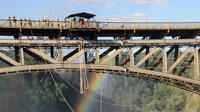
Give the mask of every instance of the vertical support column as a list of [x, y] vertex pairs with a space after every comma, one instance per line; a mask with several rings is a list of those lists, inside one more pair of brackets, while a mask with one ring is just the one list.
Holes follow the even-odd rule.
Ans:
[[199, 51], [199, 48], [196, 46], [195, 45], [194, 52], [194, 77], [195, 79], [199, 79], [199, 53], [198, 55]]
[[[120, 64], [119, 59], [120, 59], [119, 54], [115, 57], [115, 65], [118, 66], [119, 66], [119, 62]], [[117, 50], [117, 49], [116, 48], [116, 50]]]
[[[53, 59], [54, 57], [54, 53], [55, 49], [52, 45], [50, 48], [50, 55]], [[49, 39], [52, 40], [55, 38], [53, 36], [49, 36]]]
[[64, 62], [63, 61], [63, 60], [62, 47], [58, 47], [58, 55], [60, 63]]
[[[174, 62], [177, 60], [179, 52], [179, 46], [175, 46], [174, 58]], [[174, 74], [178, 71], [176, 70], [178, 69], [174, 68], [173, 73]]]
[[[24, 53], [23, 48], [19, 47], [20, 46], [16, 46], [14, 47], [15, 51], [15, 60], [20, 63], [22, 64], [20, 65], [24, 65]], [[15, 39], [20, 39], [19, 35], [15, 35], [14, 38]]]
[[134, 53], [135, 55], [134, 50], [134, 48], [130, 48], [130, 67], [134, 67], [135, 65], [134, 58]]
[[19, 52], [20, 56], [20, 61], [21, 65], [24, 65], [24, 53], [23, 48], [20, 48]]
[[[17, 46], [14, 47], [15, 53], [15, 60], [18, 62], [20, 62], [20, 53], [19, 49], [21, 49]], [[19, 39], [19, 35], [15, 35], [14, 38], [15, 39]]]
[[98, 48], [97, 46], [96, 51], [95, 64], [99, 64], [100, 61], [99, 56], [99, 46]]
[[163, 72], [167, 72], [167, 54], [165, 46], [164, 48], [163, 46], [162, 51], [163, 59], [162, 57], [163, 63]]
[[[145, 68], [148, 67], [149, 67], [149, 60], [148, 58], [145, 62]], [[146, 48], [146, 56], [150, 51], [150, 47], [148, 45]]]
[[53, 59], [54, 57], [54, 47], [52, 45], [50, 48], [50, 55]]
[[85, 56], [84, 55], [85, 59], [85, 64], [88, 64], [88, 52], [87, 52], [85, 47], [83, 48], [85, 52], [84, 54]]

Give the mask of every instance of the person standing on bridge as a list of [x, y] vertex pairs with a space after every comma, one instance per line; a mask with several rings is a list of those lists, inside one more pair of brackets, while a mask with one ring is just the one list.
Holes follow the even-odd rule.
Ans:
[[32, 20], [30, 18], [28, 21], [29, 26], [32, 27]]
[[106, 17], [105, 22], [105, 27], [109, 26], [108, 25], [108, 19]]
[[10, 15], [8, 18], [9, 26], [13, 25], [12, 24]]
[[27, 23], [27, 21], [25, 17], [24, 19], [24, 27], [26, 27]]
[[14, 15], [13, 19], [15, 26], [17, 24], [17, 20], [15, 16]]
[[38, 20], [38, 24], [40, 28], [41, 26], [41, 20]]
[[23, 20], [21, 18], [20, 20], [20, 26], [22, 27], [23, 24]]
[[59, 18], [58, 20], [57, 18], [58, 27], [59, 29], [60, 25]]

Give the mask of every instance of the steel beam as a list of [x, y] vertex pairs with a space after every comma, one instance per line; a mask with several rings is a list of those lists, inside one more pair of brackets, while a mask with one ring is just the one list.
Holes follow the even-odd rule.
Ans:
[[60, 59], [58, 59], [60, 62], [61, 64], [63, 61], [63, 56], [62, 47], [58, 47], [58, 58]]
[[[119, 54], [115, 56], [115, 65], [118, 66], [120, 65], [120, 59]], [[116, 50], [118, 50], [117, 47]]]
[[[134, 58], [138, 55], [143, 51], [144, 51], [146, 47], [141, 47], [138, 51], [134, 53]], [[130, 58], [129, 58], [121, 64], [123, 66], [127, 64], [130, 60]]]
[[[194, 56], [193, 55], [189, 57], [188, 60], [189, 60], [187, 65], [190, 66], [192, 65], [190, 64], [192, 64], [194, 60]], [[186, 71], [187, 69], [186, 65], [185, 67], [180, 70], [179, 69], [179, 73], [182, 73]]]
[[63, 57], [63, 61], [67, 60], [68, 58], [79, 52], [79, 49], [77, 48], [65, 56]]
[[[145, 66], [146, 68], [149, 67], [149, 63], [150, 65], [149, 60], [148, 58], [145, 62]], [[149, 54], [150, 48], [148, 45], [146, 48], [146, 55]]]
[[7, 64], [10, 65], [18, 66], [22, 65], [11, 58], [0, 52], [0, 60], [1, 60]]
[[81, 49], [81, 50], [72, 56], [68, 58], [68, 59], [63, 62], [65, 63], [70, 63], [82, 55], [85, 51], [86, 50]]
[[99, 47], [97, 47], [96, 50], [95, 60], [95, 64], [99, 64], [100, 60], [99, 55]]
[[168, 73], [172, 72], [172, 71], [182, 60], [188, 53], [191, 49], [192, 51], [192, 49], [193, 48], [189, 47], [181, 54], [183, 55], [179, 56], [177, 60], [172, 64], [168, 70]]
[[[179, 55], [179, 46], [175, 46], [174, 57], [174, 63], [176, 61]], [[177, 71], [177, 68], [174, 68], [173, 73], [174, 75]]]
[[134, 67], [135, 65], [134, 56], [135, 52], [134, 54], [134, 48], [130, 48], [130, 67]]
[[[122, 75], [126, 75], [138, 78], [151, 79], [149, 80], [157, 81], [179, 87], [183, 89], [188, 90], [194, 92], [198, 92], [200, 95], [200, 81], [195, 80], [179, 76], [167, 73], [153, 71], [136, 68], [130, 67], [132, 68], [126, 68], [119, 66], [100, 65], [97, 65], [91, 64], [89, 65], [83, 65], [81, 66], [86, 66], [87, 70], [90, 71], [95, 71], [103, 73], [110, 73]], [[0, 68], [0, 74], [13, 73], [29, 72], [32, 71], [32, 72], [37, 71], [37, 72], [39, 71], [52, 70], [52, 71], [57, 69], [64, 70], [71, 70], [78, 71], [80, 70], [79, 65], [81, 64], [46, 64], [42, 65], [35, 65], [19, 66], [4, 68]], [[127, 74], [124, 74], [125, 71], [128, 71]]]
[[50, 47], [50, 52], [51, 58], [54, 58], [54, 50], [55, 50], [53, 46]]
[[[20, 50], [19, 52], [20, 47], [18, 46], [14, 46], [15, 54], [15, 60], [18, 62], [20, 62]], [[14, 38], [15, 40], [19, 40], [19, 35], [15, 35]]]
[[162, 57], [163, 63], [163, 72], [167, 72], [167, 55], [166, 48], [164, 46], [162, 49], [162, 55], [163, 59]]
[[[58, 61], [52, 58], [46, 54], [41, 51], [37, 49], [29, 48], [30, 49], [25, 49], [25, 51], [30, 51], [26, 53], [29, 53], [31, 56], [33, 54], [48, 62], [49, 63], [58, 63]], [[36, 56], [35, 58], [37, 59]]]
[[[173, 39], [169, 40], [165, 39], [157, 39], [153, 40], [122, 40], [124, 41], [116, 40], [100, 40], [96, 41], [92, 40], [83, 41], [82, 43], [83, 43], [85, 47], [95, 47], [93, 46], [100, 47], [111, 47], [109, 46], [118, 47], [122, 46], [124, 47], [143, 46], [189, 46], [200, 45], [200, 39]], [[19, 39], [1, 39], [0, 41], [0, 45], [1, 47], [14, 46], [25, 47], [29, 46], [36, 47], [42, 47], [40, 46], [47, 47], [52, 47], [52, 46], [56, 47], [60, 46], [65, 47], [77, 47], [77, 45], [81, 42], [78, 40], [37, 40]]]
[[20, 57], [20, 61], [21, 65], [25, 65], [24, 58], [24, 52], [23, 48], [21, 48], [19, 49]]
[[151, 51], [144, 57], [135, 65], [135, 67], [139, 67], [141, 65], [148, 59], [149, 59], [149, 57], [153, 55], [153, 54], [159, 50], [159, 48], [153, 48], [153, 50]]
[[[162, 63], [162, 56], [159, 60], [158, 58], [158, 62], [157, 60], [156, 62], [153, 66], [153, 68], [158, 66], [158, 65]], [[167, 57], [174, 49], [174, 47], [171, 47], [169, 51], [167, 51]]]
[[[109, 48], [100, 55], [99, 54], [99, 59], [101, 59], [105, 56], [111, 52], [115, 49], [117, 48], [115, 47], [111, 47]], [[95, 59], [94, 59], [89, 63], [95, 63]]]
[[194, 75], [196, 80], [200, 78], [199, 75], [199, 49], [200, 48], [196, 47], [194, 49]]

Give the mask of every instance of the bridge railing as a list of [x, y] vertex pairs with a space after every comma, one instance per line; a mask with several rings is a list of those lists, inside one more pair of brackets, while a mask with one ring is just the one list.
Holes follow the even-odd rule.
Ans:
[[61, 29], [77, 28], [97, 28], [97, 22], [88, 22], [84, 21], [86, 22], [72, 21], [55, 21], [39, 20], [37, 21], [33, 20], [12, 20], [0, 19], [0, 27], [4, 27], [17, 28], [39, 28], [52, 29], [56, 29], [54, 28], [58, 29], [63, 28]]
[[39, 28], [46, 29], [61, 29], [80, 28], [97, 28], [114, 29], [200, 29], [200, 22], [100, 22], [74, 21], [56, 21], [40, 20], [34, 21], [36, 20], [16, 20], [0, 19], [0, 27], [19, 28], [36, 28], [41, 29]]
[[199, 28], [200, 30], [200, 22], [100, 22], [99, 25], [100, 28], [106, 28], [110, 29], [108, 28], [121, 29], [135, 29], [133, 28], [138, 29], [194, 29]]

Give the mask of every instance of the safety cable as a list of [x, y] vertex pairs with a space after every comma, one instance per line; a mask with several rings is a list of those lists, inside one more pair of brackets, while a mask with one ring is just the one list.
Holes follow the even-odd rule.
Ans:
[[[55, 85], [61, 96], [63, 100], [69, 108], [71, 111], [71, 112], [75, 112], [68, 102], [67, 101], [59, 87], [56, 82], [50, 70], [48, 68], [48, 70]], [[42, 44], [41, 47], [38, 39], [38, 45], [39, 49], [42, 49]], [[48, 64], [46, 60], [43, 61], [45, 62], [43, 63]], [[32, 30], [31, 33], [33, 34]], [[45, 71], [45, 73], [46, 73], [46, 72]]]
[[55, 80], [51, 71], [49, 71], [51, 77], [55, 85], [61, 96], [63, 100], [69, 108], [71, 111], [71, 112], [75, 112], [73, 108], [71, 107], [69, 103], [64, 96], [58, 85]]

